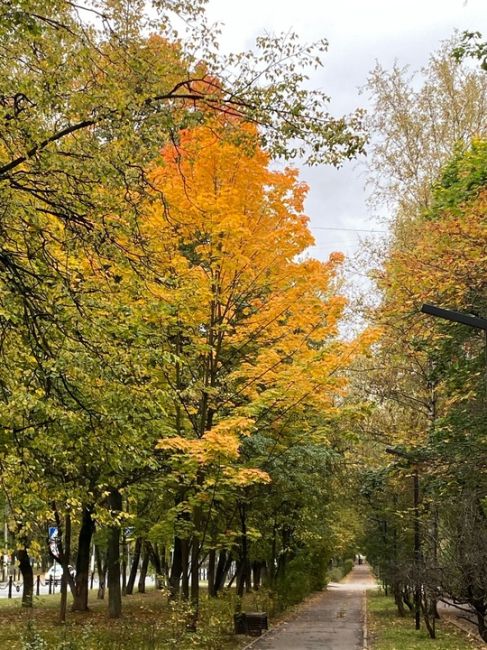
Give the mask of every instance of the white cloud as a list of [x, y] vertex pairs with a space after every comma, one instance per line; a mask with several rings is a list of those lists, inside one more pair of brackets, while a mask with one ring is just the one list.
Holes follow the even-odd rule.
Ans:
[[[313, 77], [313, 84], [323, 89], [331, 98], [330, 110], [335, 114], [347, 113], [366, 104], [366, 96], [359, 96], [358, 88], [364, 86], [368, 74], [377, 60], [385, 67], [390, 67], [396, 59], [417, 69], [426, 63], [430, 54], [457, 29], [479, 30], [487, 36], [487, 0], [323, 0], [244, 0], [209, 0], [207, 10], [210, 22], [223, 22], [221, 42], [223, 51], [233, 51], [251, 48], [256, 36], [265, 32], [277, 33], [294, 29], [307, 42], [326, 37], [331, 46], [324, 60], [325, 67]], [[317, 257], [324, 258], [333, 250], [341, 250], [351, 257], [360, 245], [361, 234], [343, 230], [332, 231], [318, 230], [323, 227], [362, 228], [381, 228], [368, 212], [365, 202], [363, 168], [355, 163], [348, 163], [340, 170], [326, 168], [302, 170], [302, 177], [311, 186], [306, 208], [318, 246], [312, 251]]]

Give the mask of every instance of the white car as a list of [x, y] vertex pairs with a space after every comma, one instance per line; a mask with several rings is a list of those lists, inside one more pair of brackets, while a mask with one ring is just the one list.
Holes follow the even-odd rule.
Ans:
[[[58, 563], [54, 563], [45, 574], [45, 582], [48, 583], [52, 580], [51, 584], [55, 586], [60, 585], [61, 581], [63, 570], [62, 566]], [[68, 565], [68, 569], [71, 576], [74, 578], [76, 573], [74, 568], [70, 565]]]

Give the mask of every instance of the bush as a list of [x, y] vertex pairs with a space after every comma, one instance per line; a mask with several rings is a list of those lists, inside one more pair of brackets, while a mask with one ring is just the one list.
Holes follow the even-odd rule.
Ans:
[[326, 569], [327, 559], [321, 555], [299, 555], [292, 559], [288, 564], [284, 575], [277, 580], [276, 589], [280, 605], [284, 609], [289, 606], [300, 602], [308, 595], [312, 592], [320, 590], [326, 585]]
[[354, 561], [351, 559], [346, 559], [343, 564], [343, 576], [345, 576], [352, 570], [354, 565]]
[[354, 565], [354, 561], [351, 559], [346, 559], [339, 565], [327, 571], [327, 578], [328, 582], [338, 582], [344, 578], [352, 569]]

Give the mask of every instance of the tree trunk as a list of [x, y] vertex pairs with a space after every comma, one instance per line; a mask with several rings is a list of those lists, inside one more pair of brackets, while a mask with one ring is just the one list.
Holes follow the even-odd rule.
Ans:
[[122, 531], [122, 557], [121, 566], [122, 588], [122, 595], [126, 595], [127, 577], [127, 566], [128, 548], [125, 531]]
[[181, 582], [182, 594], [185, 599], [189, 599], [189, 539], [181, 539], [182, 549], [182, 578]]
[[405, 617], [406, 613], [404, 608], [403, 595], [401, 588], [398, 582], [394, 582], [393, 587], [393, 591], [395, 603], [397, 607], [399, 617]]
[[64, 527], [63, 554], [62, 558], [63, 560], [62, 564], [63, 570], [61, 581], [60, 617], [60, 621], [63, 623], [66, 619], [68, 583], [69, 577], [69, 567], [71, 552], [71, 518], [69, 514], [66, 514]]
[[402, 592], [402, 597], [403, 601], [406, 605], [408, 607], [409, 611], [413, 611], [414, 607], [414, 605], [411, 599], [411, 595], [409, 590], [407, 586], [404, 586]]
[[132, 595], [140, 560], [143, 538], [138, 536], [136, 539], [133, 557], [129, 577], [126, 588], [126, 595]]
[[193, 537], [191, 547], [191, 591], [192, 617], [190, 625], [192, 629], [196, 630], [196, 625], [199, 613], [199, 570], [200, 548], [198, 538], [194, 534]]
[[84, 507], [78, 542], [78, 550], [76, 566], [75, 587], [73, 598], [72, 611], [88, 611], [88, 606], [90, 555], [91, 542], [94, 529], [94, 523], [92, 517], [92, 505]]
[[250, 586], [250, 564], [248, 554], [248, 542], [246, 524], [246, 509], [244, 504], [239, 504], [239, 509], [241, 525], [241, 533], [239, 549], [239, 557], [237, 569], [237, 595], [242, 598], [243, 596], [245, 585]]
[[162, 564], [161, 557], [157, 546], [147, 541], [150, 561], [151, 561], [155, 571], [156, 576], [155, 579], [155, 585], [157, 589], [162, 589], [164, 585], [163, 582], [163, 574], [164, 572]]
[[231, 554], [226, 550], [224, 549], [220, 551], [217, 565], [216, 569], [215, 582], [215, 594], [217, 594], [224, 588], [226, 579], [231, 566], [232, 559]]
[[216, 550], [212, 548], [209, 550], [208, 561], [208, 572], [207, 576], [208, 586], [208, 594], [211, 598], [216, 596], [215, 583], [215, 570], [216, 554]]
[[106, 574], [107, 567], [106, 564], [106, 558], [103, 560], [101, 551], [98, 545], [95, 545], [95, 554], [98, 576], [98, 588], [97, 599], [104, 599], [105, 594]]
[[[107, 581], [108, 591], [108, 612], [109, 618], [120, 618], [122, 611], [121, 586], [120, 581], [121, 576], [120, 565], [120, 528], [115, 522], [108, 528], [107, 553], [107, 565], [108, 577]], [[111, 489], [109, 497], [109, 505], [112, 515], [115, 516], [122, 510], [122, 497], [119, 491], [115, 489]]]
[[260, 589], [261, 583], [261, 579], [263, 563], [260, 561], [254, 561], [252, 566], [253, 580], [253, 589], [256, 591]]
[[33, 602], [34, 580], [33, 571], [28, 552], [25, 546], [23, 548], [18, 550], [17, 555], [19, 562], [19, 567], [23, 580], [22, 607], [26, 607], [30, 608], [33, 606]]
[[170, 592], [172, 597], [176, 597], [179, 593], [183, 562], [182, 564], [182, 539], [176, 536], [174, 540], [173, 556], [169, 581]]
[[271, 556], [269, 566], [269, 585], [271, 588], [274, 587], [276, 576], [276, 572], [275, 568], [276, 564], [277, 546], [277, 524], [274, 520], [272, 539], [271, 546]]
[[143, 556], [138, 585], [138, 593], [145, 593], [145, 583], [149, 562], [149, 553], [148, 544], [146, 541], [143, 546]]

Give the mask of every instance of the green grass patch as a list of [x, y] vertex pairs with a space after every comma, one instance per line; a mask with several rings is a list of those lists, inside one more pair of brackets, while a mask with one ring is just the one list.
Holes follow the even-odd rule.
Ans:
[[[33, 610], [22, 609], [20, 599], [0, 600], [0, 627], [2, 631], [2, 647], [11, 650], [127, 650], [234, 650], [248, 643], [248, 638], [235, 636], [233, 632], [233, 614], [237, 599], [233, 589], [220, 598], [210, 599], [202, 595], [199, 621], [196, 632], [192, 632], [187, 628], [191, 616], [188, 605], [182, 602], [169, 602], [166, 594], [152, 589], [145, 594], [134, 594], [123, 599], [123, 617], [119, 620], [110, 620], [107, 616], [107, 601], [96, 600], [96, 591], [90, 592], [90, 612], [82, 613], [68, 611], [66, 624], [61, 624], [58, 619], [59, 594], [35, 598]], [[264, 594], [255, 593], [244, 598], [243, 609], [255, 611], [270, 603]]]
[[371, 650], [423, 650], [427, 648], [441, 650], [471, 650], [479, 647], [475, 642], [467, 638], [466, 634], [439, 619], [436, 623], [437, 639], [431, 639], [422, 622], [422, 630], [416, 631], [413, 614], [402, 618], [397, 615], [397, 609], [392, 599], [380, 592], [368, 591], [367, 598], [370, 644]]

